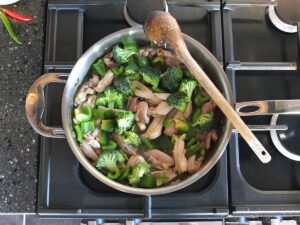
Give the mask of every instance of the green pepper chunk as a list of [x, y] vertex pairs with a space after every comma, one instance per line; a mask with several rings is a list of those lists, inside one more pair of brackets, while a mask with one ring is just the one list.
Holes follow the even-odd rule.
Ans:
[[114, 74], [114, 75], [119, 76], [123, 74], [124, 72], [124, 66], [122, 65], [120, 66], [116, 66], [111, 69]]
[[116, 180], [119, 178], [121, 173], [120, 172], [119, 168], [117, 166], [117, 169], [113, 172], [109, 171], [107, 174], [107, 176], [109, 179]]
[[175, 123], [175, 126], [176, 130], [183, 132], [187, 132], [189, 129], [189, 124], [186, 122], [182, 120], [174, 119]]
[[165, 176], [159, 176], [157, 177], [156, 178], [156, 183], [157, 187], [159, 187], [165, 184], [169, 181], [169, 178]]
[[96, 129], [95, 124], [95, 122], [93, 121], [89, 121], [85, 122], [82, 122], [81, 125], [81, 130], [83, 134], [87, 133], [88, 132], [92, 132]]
[[118, 180], [118, 181], [122, 181], [126, 179], [130, 173], [132, 168], [129, 166], [127, 167], [126, 167], [122, 170], [121, 175]]
[[201, 113], [201, 108], [196, 108], [192, 114], [192, 117], [191, 122], [194, 123], [195, 123], [197, 119]]
[[190, 147], [191, 146], [197, 142], [197, 139], [194, 137], [193, 137], [186, 143], [186, 147]]
[[105, 112], [103, 110], [99, 109], [94, 109], [93, 112], [93, 118], [96, 119], [102, 119], [100, 120], [105, 119]]
[[140, 56], [138, 56], [137, 59], [137, 63], [139, 67], [145, 67], [149, 65], [149, 61], [147, 57], [142, 55]]
[[152, 188], [156, 187], [156, 180], [154, 176], [150, 174], [145, 174], [141, 179], [138, 185], [139, 187], [146, 188]]
[[186, 148], [186, 155], [188, 158], [193, 155], [199, 153], [200, 153], [203, 148], [203, 144], [199, 142], [197, 142], [197, 143], [191, 146]]
[[138, 52], [138, 46], [135, 40], [132, 36], [128, 35], [129, 36], [125, 36], [122, 40], [122, 43], [124, 47], [124, 48], [122, 49], [131, 51], [135, 52]]
[[101, 130], [103, 130], [109, 132], [113, 132], [114, 128], [115, 125], [114, 120], [108, 119], [106, 120], [102, 120], [101, 123]]
[[148, 149], [153, 149], [154, 148], [154, 144], [148, 139], [142, 139], [142, 142], [144, 146]]
[[93, 110], [91, 106], [86, 106], [82, 108], [78, 108], [74, 110], [75, 114], [75, 118], [79, 123], [89, 121], [92, 117], [92, 112]]
[[167, 116], [166, 119], [165, 119], [163, 124], [164, 128], [167, 128], [171, 126], [172, 122], [172, 120], [173, 120], [171, 116]]
[[95, 72], [102, 77], [106, 74], [106, 68], [103, 58], [100, 58], [96, 63], [92, 64], [92, 67]]
[[109, 141], [108, 134], [106, 131], [101, 130], [101, 133], [99, 137], [99, 143], [102, 145], [107, 145], [108, 141]]
[[79, 125], [78, 124], [74, 126], [74, 129], [73, 127], [77, 140], [77, 141], [81, 143], [83, 140], [83, 134]]
[[157, 56], [152, 60], [152, 64], [156, 64], [159, 63], [164, 64], [164, 60], [162, 56]]
[[109, 150], [113, 150], [117, 148], [117, 143], [111, 140], [109, 140], [107, 144], [102, 146], [102, 150], [106, 151]]

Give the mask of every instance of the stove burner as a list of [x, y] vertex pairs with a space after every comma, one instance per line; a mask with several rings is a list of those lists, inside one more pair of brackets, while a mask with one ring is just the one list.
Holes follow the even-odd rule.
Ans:
[[123, 9], [123, 13], [126, 20], [130, 26], [140, 26], [145, 23], [144, 22], [149, 12], [158, 10], [168, 12], [168, 5], [166, 0], [126, 0], [126, 2]]
[[287, 33], [297, 33], [297, 22], [300, 21], [300, 0], [277, 0], [277, 6], [269, 6], [268, 8], [267, 15], [274, 26], [281, 31]]
[[299, 115], [282, 115], [274, 114], [271, 120], [271, 125], [279, 125], [284, 124], [288, 125], [288, 130], [283, 131], [279, 131], [271, 130], [271, 137], [273, 142], [277, 148], [282, 154], [288, 158], [296, 161], [300, 161], [300, 157], [299, 146], [300, 148], [299, 139], [300, 138], [296, 136], [299, 136], [300, 128], [300, 124]]

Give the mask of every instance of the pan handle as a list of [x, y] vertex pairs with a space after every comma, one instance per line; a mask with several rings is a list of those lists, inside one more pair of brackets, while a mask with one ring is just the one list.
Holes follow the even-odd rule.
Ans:
[[69, 74], [61, 73], [48, 73], [43, 75], [35, 81], [29, 90], [26, 99], [26, 103], [25, 108], [28, 121], [36, 132], [43, 136], [53, 138], [65, 138], [64, 131], [61, 127], [51, 127], [45, 126], [42, 122], [42, 118], [45, 107], [45, 103], [44, 88], [46, 84], [53, 83], [66, 83], [66, 80], [60, 79], [64, 77], [68, 77]]

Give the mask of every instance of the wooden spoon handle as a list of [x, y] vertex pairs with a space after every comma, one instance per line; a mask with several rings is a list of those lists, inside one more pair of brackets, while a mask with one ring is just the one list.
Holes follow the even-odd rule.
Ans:
[[182, 41], [178, 43], [178, 51], [177, 53], [181, 58], [183, 62], [190, 70], [194, 76], [209, 95], [222, 111], [228, 119], [233, 125], [245, 140], [257, 156], [263, 163], [267, 163], [271, 160], [271, 156], [264, 147], [254, 135], [251, 131], [239, 116], [217, 88], [210, 79], [193, 58], [190, 54], [184, 42]]

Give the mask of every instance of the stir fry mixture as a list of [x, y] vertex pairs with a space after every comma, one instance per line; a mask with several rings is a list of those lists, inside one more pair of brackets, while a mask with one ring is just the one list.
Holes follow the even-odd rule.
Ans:
[[109, 53], [95, 61], [91, 68], [92, 77], [81, 86], [74, 99], [74, 132], [83, 152], [91, 161], [96, 168], [111, 179], [134, 187], [153, 188], [178, 182], [198, 171], [205, 159], [206, 152], [211, 148], [212, 143], [218, 140], [216, 105], [193, 77], [189, 70], [176, 58], [169, 52], [157, 47], [149, 45], [140, 48], [131, 36], [127, 36], [119, 44], [115, 45]]

